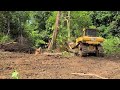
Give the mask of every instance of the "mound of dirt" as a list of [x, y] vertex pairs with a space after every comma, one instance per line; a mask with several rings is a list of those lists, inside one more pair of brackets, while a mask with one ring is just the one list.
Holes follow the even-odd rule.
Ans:
[[30, 46], [25, 44], [21, 44], [16, 42], [9, 42], [11, 43], [0, 44], [0, 49], [4, 50], [5, 51], [15, 52], [19, 52], [30, 53], [31, 54], [35, 52], [35, 48], [34, 48]]

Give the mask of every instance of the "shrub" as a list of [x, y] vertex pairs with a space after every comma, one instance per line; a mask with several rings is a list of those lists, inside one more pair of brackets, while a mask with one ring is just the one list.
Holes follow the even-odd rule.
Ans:
[[120, 38], [116, 37], [112, 37], [109, 39], [105, 39], [104, 44], [103, 42], [103, 47], [106, 54], [115, 54], [120, 53]]
[[10, 37], [6, 35], [4, 35], [4, 36], [0, 38], [0, 43], [5, 43], [11, 41]]

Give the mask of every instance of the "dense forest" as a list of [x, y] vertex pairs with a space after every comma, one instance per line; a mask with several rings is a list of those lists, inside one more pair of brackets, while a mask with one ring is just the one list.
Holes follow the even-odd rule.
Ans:
[[[74, 41], [75, 43], [75, 39], [79, 37], [82, 33], [81, 33], [83, 28], [96, 28], [100, 31], [99, 36], [100, 36], [106, 39], [105, 40], [103, 44], [104, 50], [106, 54], [112, 54], [120, 52], [120, 11], [1, 11], [0, 14], [0, 43], [3, 43], [12, 41], [16, 41], [22, 43], [26, 42], [33, 47], [39, 48], [38, 47], [53, 49], [57, 47], [58, 47], [62, 50], [64, 46], [66, 41]], [[55, 43], [50, 43], [51, 39], [55, 39]], [[51, 47], [52, 44], [57, 44], [56, 45], [56, 47]], [[56, 33], [55, 32], [54, 34], [55, 30], [57, 30]], [[49, 46], [48, 48], [48, 44], [51, 44]], [[58, 22], [55, 21], [57, 20]]]

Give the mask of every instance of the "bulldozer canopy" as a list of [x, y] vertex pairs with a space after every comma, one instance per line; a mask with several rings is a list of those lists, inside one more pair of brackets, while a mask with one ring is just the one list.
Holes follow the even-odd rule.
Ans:
[[86, 29], [85, 32], [85, 36], [96, 37], [98, 36], [98, 30], [94, 29]]

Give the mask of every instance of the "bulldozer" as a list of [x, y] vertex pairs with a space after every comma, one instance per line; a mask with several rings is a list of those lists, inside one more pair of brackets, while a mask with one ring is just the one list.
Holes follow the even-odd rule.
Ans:
[[74, 52], [73, 51], [78, 55], [81, 56], [85, 56], [89, 54], [89, 53], [93, 53], [97, 56], [104, 56], [104, 52], [103, 48], [101, 44], [103, 43], [104, 39], [104, 38], [98, 36], [99, 32], [99, 30], [97, 29], [93, 29], [89, 28], [85, 29], [85, 27], [82, 32], [82, 36], [81, 36], [76, 39], [76, 43], [71, 42], [71, 43], [68, 44], [69, 48], [69, 52], [70, 51]]

